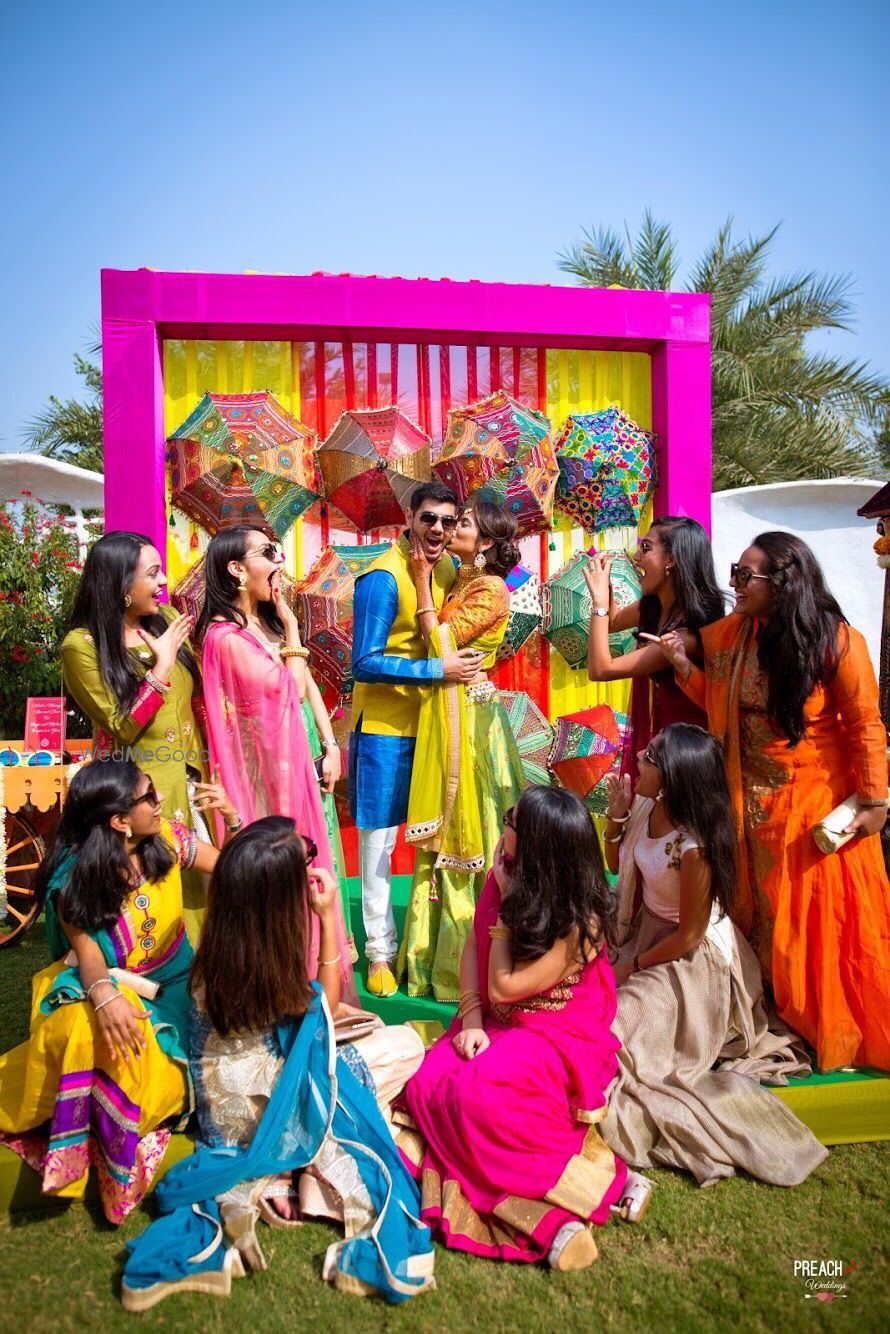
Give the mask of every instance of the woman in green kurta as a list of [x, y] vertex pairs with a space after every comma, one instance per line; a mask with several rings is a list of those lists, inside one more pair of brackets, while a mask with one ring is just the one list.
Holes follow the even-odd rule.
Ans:
[[[197, 725], [194, 707], [200, 694], [200, 671], [187, 642], [192, 622], [158, 601], [158, 593], [166, 584], [159, 553], [145, 536], [116, 531], [103, 536], [89, 551], [73, 609], [70, 628], [61, 649], [63, 678], [66, 690], [94, 726], [94, 755], [105, 758], [113, 753], [132, 760], [151, 778], [161, 798], [163, 816], [191, 828], [196, 827], [188, 792], [188, 769], [199, 779], [206, 777], [206, 745]], [[194, 873], [183, 874], [184, 918], [191, 938], [196, 936], [203, 899], [202, 879]]]

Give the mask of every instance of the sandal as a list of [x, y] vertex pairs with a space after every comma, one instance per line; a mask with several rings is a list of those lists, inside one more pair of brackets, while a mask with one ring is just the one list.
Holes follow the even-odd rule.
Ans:
[[598, 1250], [590, 1229], [579, 1221], [564, 1225], [558, 1232], [547, 1256], [549, 1266], [555, 1271], [566, 1272], [580, 1271], [590, 1267], [598, 1257]]
[[626, 1182], [620, 1200], [609, 1209], [611, 1213], [627, 1223], [638, 1223], [645, 1213], [650, 1203], [654, 1183], [640, 1173], [628, 1171]]

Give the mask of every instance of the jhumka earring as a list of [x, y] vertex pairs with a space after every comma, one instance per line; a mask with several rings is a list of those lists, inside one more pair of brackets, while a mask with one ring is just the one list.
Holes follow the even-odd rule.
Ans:
[[486, 567], [487, 563], [485, 555], [483, 551], [478, 551], [475, 556], [473, 563], [476, 568], [480, 570], [484, 569]]
[[246, 586], [247, 581], [247, 577], [245, 573], [241, 572], [238, 578], [238, 583], [239, 589], [243, 590]]

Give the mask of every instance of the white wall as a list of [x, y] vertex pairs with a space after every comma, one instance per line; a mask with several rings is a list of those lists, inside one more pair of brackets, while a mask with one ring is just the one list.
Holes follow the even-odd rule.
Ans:
[[771, 530], [783, 530], [797, 535], [811, 547], [823, 568], [827, 583], [850, 622], [865, 635], [876, 671], [879, 657], [884, 580], [884, 571], [878, 568], [872, 547], [877, 535], [874, 521], [858, 518], [856, 512], [885, 483], [850, 478], [782, 483], [716, 492], [712, 498], [713, 547], [719, 583], [728, 590], [729, 567], [758, 533]]

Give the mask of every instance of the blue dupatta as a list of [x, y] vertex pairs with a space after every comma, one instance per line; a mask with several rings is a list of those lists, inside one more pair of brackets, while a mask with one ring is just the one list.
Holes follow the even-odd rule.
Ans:
[[328, 1133], [354, 1159], [377, 1216], [370, 1230], [329, 1247], [324, 1268], [325, 1277], [343, 1276], [378, 1291], [391, 1303], [399, 1303], [432, 1286], [433, 1254], [430, 1231], [419, 1219], [419, 1191], [408, 1173], [373, 1096], [356, 1079], [343, 1061], [337, 1066], [332, 1018], [320, 986], [313, 982], [313, 998], [303, 1019], [279, 1025], [277, 1036], [286, 1061], [249, 1147], [200, 1147], [193, 1156], [176, 1164], [159, 1185], [155, 1196], [164, 1215], [130, 1245], [123, 1280], [124, 1305], [141, 1310], [152, 1303], [152, 1289], [157, 1288], [157, 1299], [180, 1285], [210, 1291], [222, 1289], [200, 1279], [232, 1269], [215, 1198], [244, 1182], [304, 1168], [315, 1159]]

